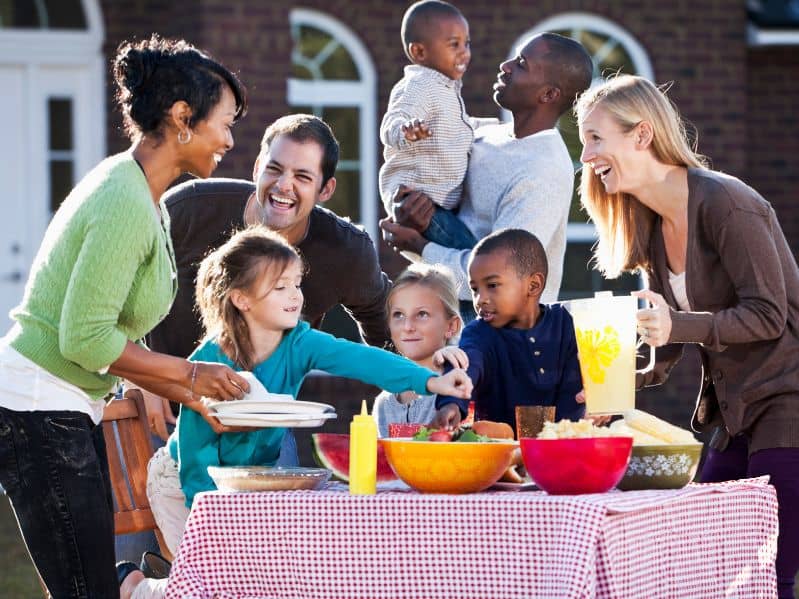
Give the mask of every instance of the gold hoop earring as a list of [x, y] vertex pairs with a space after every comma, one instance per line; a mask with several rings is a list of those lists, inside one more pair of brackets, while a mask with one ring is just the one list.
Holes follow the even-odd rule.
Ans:
[[188, 129], [186, 130], [182, 130], [178, 133], [177, 138], [178, 142], [183, 145], [187, 144], [191, 141], [191, 137], [192, 137], [191, 133]]

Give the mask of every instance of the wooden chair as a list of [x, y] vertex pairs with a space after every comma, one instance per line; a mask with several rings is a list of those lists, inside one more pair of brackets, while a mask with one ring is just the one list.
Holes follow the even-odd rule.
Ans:
[[124, 393], [124, 398], [110, 401], [104, 409], [102, 426], [107, 450], [110, 476], [115, 506], [115, 531], [117, 535], [153, 530], [157, 538], [161, 553], [169, 562], [173, 559], [155, 522], [146, 493], [147, 465], [154, 452], [150, 437], [150, 433], [143, 395], [140, 389], [129, 389]]

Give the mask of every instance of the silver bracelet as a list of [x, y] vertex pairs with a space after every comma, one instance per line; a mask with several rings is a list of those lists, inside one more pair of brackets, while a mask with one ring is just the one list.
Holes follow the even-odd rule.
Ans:
[[194, 388], [196, 380], [197, 370], [197, 362], [193, 362], [191, 377], [190, 394], [190, 401], [194, 401]]

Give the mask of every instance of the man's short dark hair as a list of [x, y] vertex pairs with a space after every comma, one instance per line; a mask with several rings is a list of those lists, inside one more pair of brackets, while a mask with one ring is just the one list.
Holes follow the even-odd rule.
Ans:
[[318, 117], [308, 114], [294, 114], [281, 117], [272, 123], [265, 131], [261, 144], [261, 155], [265, 152], [276, 137], [285, 136], [298, 143], [315, 142], [322, 148], [323, 152], [321, 168], [322, 172], [322, 188], [334, 176], [339, 158], [340, 149], [339, 144], [328, 124]]
[[572, 107], [577, 96], [590, 87], [593, 75], [593, 63], [591, 57], [583, 46], [575, 40], [552, 32], [544, 32], [539, 37], [547, 43], [547, 53], [545, 59], [549, 65], [549, 72], [553, 79], [552, 83], [561, 89], [561, 100], [558, 106], [561, 114]]
[[445, 1], [439, 0], [422, 0], [410, 6], [406, 11], [403, 17], [401, 27], [401, 35], [404, 49], [409, 59], [408, 50], [408, 44], [427, 41], [426, 36], [429, 31], [429, 25], [436, 19], [444, 17], [463, 17], [461, 11], [453, 5]]
[[472, 252], [472, 256], [485, 255], [500, 251], [504, 251], [508, 253], [509, 262], [520, 277], [524, 277], [539, 273], [543, 273], [545, 281], [548, 274], [548, 263], [545, 250], [539, 239], [533, 234], [526, 230], [520, 229], [502, 229], [492, 233], [478, 242]]

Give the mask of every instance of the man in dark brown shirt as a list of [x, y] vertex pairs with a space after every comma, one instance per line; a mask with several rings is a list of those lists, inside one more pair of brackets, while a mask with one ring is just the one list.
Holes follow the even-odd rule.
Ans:
[[[222, 179], [193, 180], [171, 189], [163, 198], [169, 213], [178, 273], [178, 291], [170, 313], [149, 335], [149, 344], [153, 350], [183, 357], [189, 356], [202, 336], [201, 320], [195, 310], [195, 281], [199, 264], [205, 255], [228, 240], [233, 231], [259, 222], [278, 232], [300, 251], [307, 269], [303, 282], [303, 319], [318, 329], [327, 311], [339, 304], [353, 317], [365, 342], [382, 348], [389, 339], [385, 309], [385, 299], [391, 283], [381, 269], [373, 242], [363, 230], [319, 205], [331, 198], [337, 185], [334, 174], [339, 154], [338, 143], [326, 122], [309, 115], [289, 115], [277, 120], [266, 130], [254, 169], [254, 181]], [[286, 435], [280, 464], [296, 462], [296, 450], [292, 435]]]

